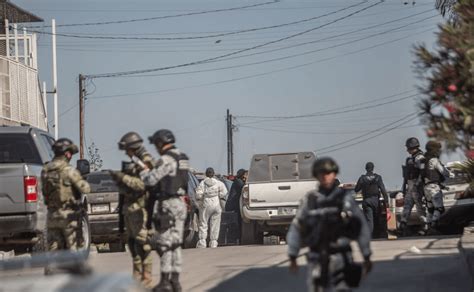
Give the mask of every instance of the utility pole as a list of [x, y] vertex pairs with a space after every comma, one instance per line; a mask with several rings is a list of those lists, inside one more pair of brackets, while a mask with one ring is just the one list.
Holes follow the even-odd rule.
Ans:
[[84, 111], [85, 89], [85, 82], [86, 78], [83, 74], [79, 74], [79, 133], [80, 139], [79, 143], [80, 153], [80, 159], [84, 159]]
[[232, 116], [230, 113], [229, 109], [227, 109], [227, 115], [226, 119], [227, 127], [227, 159], [228, 157], [227, 164], [227, 169], [228, 175], [232, 175], [233, 173], [233, 134], [234, 128], [232, 120]]
[[53, 71], [53, 88], [54, 96], [53, 94], [54, 110], [54, 127], [55, 139], [59, 139], [59, 127], [58, 106], [57, 79], [57, 69], [56, 48], [56, 24], [55, 19], [52, 19], [52, 43]]

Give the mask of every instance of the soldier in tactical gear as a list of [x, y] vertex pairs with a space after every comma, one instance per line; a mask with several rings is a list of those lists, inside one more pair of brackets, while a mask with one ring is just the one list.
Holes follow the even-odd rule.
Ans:
[[152, 218], [157, 234], [153, 241], [160, 256], [161, 276], [159, 284], [153, 289], [157, 291], [172, 291], [177, 292], [182, 290], [179, 281], [179, 275], [181, 271], [182, 260], [181, 247], [183, 237], [184, 223], [187, 215], [186, 206], [182, 198], [187, 192], [188, 182], [189, 161], [188, 157], [174, 146], [175, 138], [172, 132], [166, 129], [162, 129], [154, 133], [149, 139], [150, 143], [155, 145], [161, 157], [157, 164], [157, 166], [150, 170], [143, 170], [140, 175], [146, 185], [152, 188], [156, 201]]
[[[370, 230], [362, 213], [351, 194], [337, 185], [336, 176], [339, 170], [338, 166], [332, 158], [320, 158], [313, 164], [313, 174], [319, 183], [317, 189], [306, 194], [300, 202], [299, 208], [291, 224], [287, 235], [288, 251], [290, 262], [290, 272], [298, 271], [297, 260], [298, 254], [301, 247], [308, 246], [310, 251], [307, 257], [308, 264], [307, 269], [307, 281], [308, 291], [331, 291], [335, 288], [357, 287], [363, 273], [368, 273], [371, 269]], [[353, 262], [350, 244], [350, 240], [357, 240], [364, 259], [363, 268]], [[341, 282], [341, 272], [343, 278]]]
[[420, 175], [423, 167], [425, 158], [422, 151], [419, 149], [420, 145], [418, 139], [413, 137], [407, 139], [405, 144], [407, 151], [410, 155], [406, 160], [405, 165], [402, 166], [403, 172], [403, 182], [402, 191], [404, 195], [404, 206], [401, 218], [401, 222], [399, 227], [403, 235], [406, 235], [407, 222], [410, 215], [413, 207], [416, 203], [416, 211], [423, 222], [426, 224], [426, 213], [422, 202], [423, 192], [423, 183]]
[[380, 224], [379, 220], [381, 213], [380, 201], [379, 198], [382, 193], [384, 201], [383, 204], [387, 212], [389, 212], [389, 204], [387, 193], [381, 176], [373, 172], [374, 168], [374, 164], [371, 162], [366, 162], [365, 168], [367, 172], [359, 178], [357, 183], [355, 187], [355, 192], [362, 191], [363, 199], [362, 205], [364, 214], [368, 223], [371, 234], [374, 230], [374, 225]]
[[421, 175], [424, 185], [424, 193], [426, 198], [428, 211], [427, 222], [430, 228], [429, 232], [434, 232], [438, 224], [439, 218], [444, 212], [443, 194], [441, 190], [443, 181], [452, 175], [441, 162], [439, 158], [441, 154], [441, 144], [436, 141], [428, 141], [426, 145], [425, 162], [424, 168]]
[[[152, 280], [152, 264], [151, 247], [149, 243], [149, 232], [146, 226], [148, 216], [145, 204], [147, 200], [148, 196], [145, 186], [138, 173], [143, 169], [138, 164], [133, 161], [122, 161], [122, 171], [110, 171], [113, 178], [117, 183], [119, 187], [119, 207], [120, 213], [123, 218], [124, 226], [126, 230], [126, 235], [129, 248], [133, 262], [133, 277], [140, 282], [146, 287], [150, 288]], [[143, 141], [137, 133], [133, 132], [129, 132], [122, 137], [118, 144], [120, 150], [124, 150], [128, 156], [132, 159], [143, 161], [150, 163], [152, 159], [143, 146]]]
[[43, 168], [41, 176], [44, 201], [48, 211], [47, 216], [47, 233], [48, 251], [54, 251], [64, 249], [77, 250], [77, 229], [79, 225], [77, 212], [78, 208], [82, 208], [80, 200], [82, 194], [90, 192], [90, 186], [82, 177], [78, 170], [71, 166], [69, 163], [73, 155], [78, 152], [78, 148], [70, 139], [64, 138], [60, 138], [51, 146], [55, 156], [52, 161], [46, 164]]

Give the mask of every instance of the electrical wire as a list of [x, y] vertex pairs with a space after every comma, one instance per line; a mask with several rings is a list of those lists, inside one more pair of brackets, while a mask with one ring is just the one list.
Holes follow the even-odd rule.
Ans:
[[311, 65], [328, 61], [350, 55], [355, 54], [369, 50], [378, 47], [399, 41], [418, 34], [426, 32], [424, 31], [419, 33], [395, 39], [384, 42], [360, 49], [326, 58], [320, 59], [314, 61], [291, 66], [256, 74], [248, 75], [240, 77], [214, 82], [182, 87], [176, 88], [142, 92], [137, 92], [131, 93], [91, 97], [91, 98], [98, 99], [108, 98], [123, 97], [141, 95], [146, 95], [162, 93], [167, 92], [177, 91], [187, 89], [197, 88], [221, 84], [259, 77], [269, 75], [276, 73], [297, 69]]
[[[275, 1], [270, 1], [262, 3], [236, 7], [211, 10], [188, 13], [179, 14], [162, 16], [143, 18], [123, 20], [110, 21], [100, 22], [78, 23], [66, 24], [59, 24], [55, 26], [57, 27], [85, 26], [108, 25], [113, 24], [119, 24], [157, 20], [167, 19], [181, 17], [199, 15], [214, 13], [239, 10], [273, 4], [280, 2], [280, 0], [273, 0]], [[44, 26], [28, 26], [25, 28], [37, 28], [52, 27], [49, 25]]]
[[[149, 69], [126, 71], [110, 73], [96, 74], [88, 75], [87, 78], [108, 78], [129, 75], [144, 73], [148, 73], [178, 68], [201, 64], [223, 58], [239, 54], [248, 51], [253, 50], [276, 43], [280, 42], [305, 34], [322, 28], [329, 25], [346, 19], [352, 16], [367, 10], [380, 4], [384, 1], [380, 1], [355, 11], [351, 13], [326, 23], [301, 32], [282, 38], [272, 41], [267, 42], [254, 46], [226, 54], [205, 59], [181, 64]], [[348, 9], [362, 4], [366, 2], [360, 2], [360, 3], [346, 7]]]

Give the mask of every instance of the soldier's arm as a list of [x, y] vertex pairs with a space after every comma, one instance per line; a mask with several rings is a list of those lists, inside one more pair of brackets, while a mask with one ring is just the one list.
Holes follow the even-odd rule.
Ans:
[[346, 202], [350, 205], [350, 209], [353, 215], [356, 219], [360, 221], [361, 225], [361, 229], [357, 240], [359, 248], [364, 258], [369, 258], [372, 253], [370, 247], [371, 233], [366, 219], [361, 210], [353, 198], [349, 196], [346, 196]]
[[434, 159], [436, 160], [432, 160], [434, 165], [433, 165], [436, 170], [445, 178], [449, 178], [450, 174], [450, 171], [441, 163], [439, 159]]
[[219, 189], [219, 198], [224, 199], [227, 194], [227, 190], [225, 184], [222, 182], [220, 182]]
[[72, 167], [69, 168], [68, 176], [71, 183], [74, 188], [78, 193], [82, 194], [89, 193], [90, 191], [90, 187], [89, 183], [85, 180], [83, 178], [78, 170]]
[[204, 194], [204, 180], [200, 182], [198, 186], [197, 186], [195, 190], [196, 194], [196, 198], [197, 200], [201, 200]]
[[294, 218], [293, 219], [288, 232], [286, 239], [288, 246], [288, 254], [289, 258], [295, 259], [297, 257], [302, 246], [302, 241], [301, 234], [304, 222], [305, 222], [308, 210], [307, 203], [307, 195], [305, 195], [300, 201], [299, 207]]
[[124, 175], [121, 181], [124, 185], [133, 191], [137, 192], [141, 192], [145, 191], [145, 185], [143, 181], [138, 177], [131, 176], [126, 174], [127, 175]]
[[48, 197], [49, 191], [47, 189], [46, 185], [47, 174], [45, 170], [43, 169], [41, 173], [41, 178], [42, 184], [41, 188], [43, 196], [43, 199], [46, 206], [48, 205]]
[[379, 189], [381, 192], [383, 196], [384, 201], [386, 205], [387, 207], [389, 202], [387, 193], [384, 185], [383, 180], [381, 176], [378, 176], [378, 185]]
[[354, 191], [357, 193], [357, 192], [361, 191], [362, 187], [362, 175], [358, 180], [355, 187]]
[[[159, 181], [169, 174], [173, 171], [173, 161], [171, 161], [167, 159], [166, 161], [162, 158], [158, 162], [156, 167], [151, 170], [145, 170], [140, 173], [140, 176], [146, 187], [147, 186], [154, 186], [159, 183]], [[174, 167], [176, 167], [176, 162], [174, 162]]]

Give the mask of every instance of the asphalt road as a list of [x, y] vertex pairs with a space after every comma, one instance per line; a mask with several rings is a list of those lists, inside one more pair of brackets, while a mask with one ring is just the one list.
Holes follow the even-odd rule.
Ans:
[[[471, 284], [471, 276], [468, 271], [464, 258], [460, 255], [458, 247], [459, 237], [421, 237], [405, 239], [372, 241], [374, 269], [364, 281], [358, 291], [473, 291]], [[225, 292], [240, 291], [305, 291], [305, 273], [304, 269], [305, 261], [303, 256], [298, 260], [302, 266], [297, 276], [288, 273], [286, 257], [286, 245], [266, 245], [264, 246], [246, 246], [222, 247], [215, 249], [190, 249], [184, 250], [184, 264], [182, 278], [184, 291], [221, 291]], [[105, 273], [116, 272], [126, 272], [131, 270], [131, 262], [128, 253], [101, 253], [92, 255], [90, 262], [96, 271]], [[158, 257], [154, 257], [154, 279], [158, 279], [159, 272]], [[356, 258], [360, 258], [355, 251]]]
[[[458, 246], [459, 237], [423, 237], [392, 240], [372, 241], [374, 268], [371, 274], [363, 280], [361, 287], [354, 291], [473, 291], [471, 279], [465, 259], [460, 253]], [[289, 274], [286, 258], [286, 245], [267, 245], [263, 246], [248, 246], [220, 247], [216, 249], [184, 249], [184, 263], [182, 281], [184, 291], [221, 291], [225, 292], [240, 291], [305, 291], [305, 260], [303, 256], [299, 260], [301, 268], [297, 275]], [[117, 253], [103, 253], [91, 252], [89, 263], [98, 275], [108, 274], [121, 275], [122, 280], [131, 274], [131, 258], [127, 252]], [[41, 283], [42, 287], [53, 288], [45, 279], [40, 268], [32, 271], [0, 272], [1, 291], [43, 291], [33, 288]], [[15, 283], [27, 281], [31, 276], [40, 279], [28, 286], [31, 290], [15, 289]], [[159, 277], [159, 258], [154, 254], [154, 278], [156, 283]], [[57, 286], [60, 286], [61, 278], [56, 278]], [[355, 251], [356, 259], [360, 259], [359, 252]], [[76, 291], [87, 291], [82, 285], [82, 289]], [[101, 288], [93, 291], [107, 291]]]

